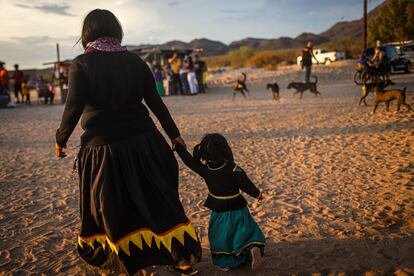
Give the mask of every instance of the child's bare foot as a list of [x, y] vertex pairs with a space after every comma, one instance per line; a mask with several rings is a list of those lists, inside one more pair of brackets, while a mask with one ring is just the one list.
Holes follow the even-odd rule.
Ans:
[[250, 250], [252, 258], [251, 265], [252, 270], [255, 271], [260, 268], [261, 265], [263, 261], [260, 250], [258, 247], [254, 247]]
[[219, 266], [215, 266], [220, 270], [226, 272], [230, 271], [230, 268], [227, 267], [225, 268]]
[[186, 265], [183, 265], [179, 266], [168, 266], [167, 268], [169, 272], [176, 272], [180, 273], [181, 276], [190, 275], [194, 275], [198, 274], [198, 270], [193, 269], [192, 266]]

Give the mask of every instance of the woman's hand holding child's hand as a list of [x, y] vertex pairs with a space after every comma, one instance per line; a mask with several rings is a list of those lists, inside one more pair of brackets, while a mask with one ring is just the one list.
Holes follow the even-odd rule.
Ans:
[[187, 147], [184, 140], [181, 136], [176, 137], [173, 141], [172, 139], [173, 146], [173, 150], [175, 148], [175, 144], [179, 143], [180, 144], [186, 149]]
[[63, 148], [67, 148], [65, 147], [67, 146], [61, 147], [57, 144], [55, 144], [55, 156], [59, 158], [63, 158], [67, 156], [66, 152], [63, 151]]

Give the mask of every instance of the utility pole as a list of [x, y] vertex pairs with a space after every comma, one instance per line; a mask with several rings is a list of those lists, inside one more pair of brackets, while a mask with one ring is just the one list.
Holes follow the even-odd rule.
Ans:
[[367, 0], [363, 0], [363, 49], [366, 49], [367, 45]]
[[57, 61], [60, 62], [60, 56], [59, 43], [56, 44], [57, 57]]

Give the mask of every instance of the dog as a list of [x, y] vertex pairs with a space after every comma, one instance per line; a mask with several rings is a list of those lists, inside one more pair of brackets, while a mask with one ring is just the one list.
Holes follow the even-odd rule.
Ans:
[[362, 97], [360, 98], [359, 105], [361, 105], [361, 102], [364, 102], [364, 105], [367, 106], [366, 99], [370, 92], [373, 93], [374, 93], [374, 89], [378, 86], [381, 91], [385, 89], [388, 85], [390, 85], [394, 84], [390, 81], [386, 81], [380, 80], [378, 82], [374, 83], [367, 83], [365, 78], [364, 80], [363, 78], [362, 85]]
[[274, 83], [268, 83], [267, 86], [267, 90], [271, 90], [273, 95], [273, 99], [276, 101], [279, 101], [280, 100], [279, 93], [279, 87], [277, 83], [276, 82]]
[[318, 79], [316, 76], [312, 76], [315, 80], [315, 82], [304, 83], [300, 82], [291, 82], [287, 87], [287, 89], [291, 89], [292, 88], [296, 89], [296, 93], [295, 91], [294, 95], [300, 93], [300, 99], [302, 99], [303, 95], [304, 92], [309, 89], [309, 91], [315, 94], [315, 96], [320, 95], [322, 94], [317, 90], [317, 85]]
[[399, 89], [385, 90], [381, 89], [381, 87], [377, 86], [373, 89], [375, 96], [375, 105], [372, 114], [374, 114], [380, 102], [385, 102], [386, 106], [386, 111], [389, 111], [389, 103], [395, 99], [397, 100], [397, 109], [396, 113], [400, 111], [400, 106], [403, 105], [407, 107], [409, 111], [413, 112], [413, 111], [410, 105], [406, 103], [406, 86], [403, 90]]
[[239, 79], [233, 86], [234, 89], [233, 94], [233, 101], [235, 98], [237, 92], [238, 94], [238, 92], [242, 94], [245, 99], [246, 97], [246, 96], [245, 92], [249, 93], [250, 92], [247, 88], [246, 83], [247, 75], [244, 73], [242, 73], [243, 77], [243, 79]]

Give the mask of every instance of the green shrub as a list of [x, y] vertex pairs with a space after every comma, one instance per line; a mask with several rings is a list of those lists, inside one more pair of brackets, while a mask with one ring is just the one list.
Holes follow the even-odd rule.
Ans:
[[249, 47], [242, 47], [238, 49], [230, 51], [228, 54], [216, 56], [206, 57], [205, 60], [207, 62], [208, 68], [213, 69], [221, 68], [226, 67], [238, 68], [243, 67], [252, 67], [272, 69], [276, 69], [279, 64], [286, 65], [295, 64], [297, 56], [301, 54], [301, 49], [285, 49], [262, 51], [255, 51]]
[[261, 52], [257, 52], [245, 62], [245, 66], [250, 67], [264, 68], [271, 69], [276, 69], [278, 64], [283, 60], [277, 55], [275, 51], [259, 51]]
[[230, 64], [231, 67], [236, 68], [244, 67], [247, 61], [255, 54], [253, 49], [249, 47], [240, 47], [239, 49], [230, 51], [228, 55], [229, 60]]

